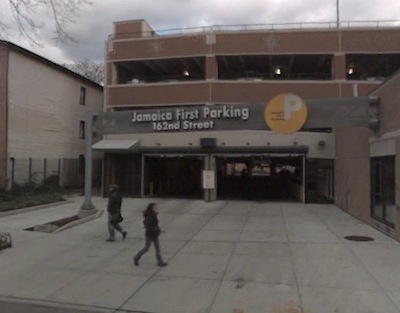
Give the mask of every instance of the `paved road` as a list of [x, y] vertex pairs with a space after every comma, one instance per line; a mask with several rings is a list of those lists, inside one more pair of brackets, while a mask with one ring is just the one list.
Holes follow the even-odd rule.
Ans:
[[98, 312], [83, 310], [54, 307], [41, 305], [26, 303], [8, 302], [4, 301], [0, 301], [0, 312], [5, 313], [62, 313], [98, 313]]

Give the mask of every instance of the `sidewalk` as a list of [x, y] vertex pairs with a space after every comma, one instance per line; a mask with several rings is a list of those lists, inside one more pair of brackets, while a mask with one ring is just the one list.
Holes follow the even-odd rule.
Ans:
[[[0, 300], [24, 301], [103, 312], [204, 313], [400, 313], [400, 243], [353, 218], [332, 205], [237, 201], [205, 202], [201, 200], [167, 199], [124, 199], [123, 210], [125, 219], [122, 225], [129, 232], [125, 241], [105, 242], [107, 235], [106, 215], [57, 233], [42, 233], [23, 230], [30, 227], [76, 214], [83, 201], [83, 197], [77, 197], [71, 202], [57, 206], [0, 218], [0, 232], [12, 233], [13, 247], [0, 251]], [[151, 200], [158, 203], [161, 227], [166, 231], [161, 238], [162, 255], [169, 265], [163, 268], [157, 267], [153, 248], [141, 259], [138, 267], [133, 266], [132, 257], [144, 244], [141, 212]], [[359, 235], [372, 237], [375, 241], [365, 242], [347, 241], [344, 236]], [[105, 209], [107, 199], [95, 197], [93, 202], [97, 209]]]

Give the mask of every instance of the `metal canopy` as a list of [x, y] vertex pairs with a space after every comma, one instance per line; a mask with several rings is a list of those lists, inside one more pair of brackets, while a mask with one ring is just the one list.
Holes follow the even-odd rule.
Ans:
[[131, 150], [136, 144], [137, 146], [140, 141], [141, 140], [100, 140], [99, 142], [95, 143], [92, 147], [93, 150], [104, 151], [112, 151]]

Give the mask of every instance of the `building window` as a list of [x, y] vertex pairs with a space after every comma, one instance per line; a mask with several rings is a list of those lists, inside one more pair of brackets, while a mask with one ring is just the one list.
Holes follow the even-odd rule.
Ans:
[[79, 126], [79, 138], [81, 139], [85, 139], [85, 121], [80, 121]]
[[80, 102], [78, 102], [82, 105], [86, 105], [86, 89], [85, 87], [81, 87], [80, 90]]
[[396, 215], [395, 196], [395, 156], [387, 156], [383, 157], [371, 158], [371, 217], [391, 227], [394, 227]]

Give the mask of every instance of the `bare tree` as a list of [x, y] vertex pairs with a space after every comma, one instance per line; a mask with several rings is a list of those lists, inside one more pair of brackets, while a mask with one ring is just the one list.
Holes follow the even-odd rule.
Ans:
[[104, 68], [103, 64], [99, 63], [96, 63], [87, 59], [82, 60], [84, 61], [77, 61], [76, 60], [74, 64], [64, 64], [65, 67], [99, 84], [103, 84], [104, 78]]
[[[11, 11], [16, 22], [17, 23], [20, 35], [28, 39], [30, 43], [38, 45], [37, 32], [43, 28], [43, 24], [41, 20], [43, 17], [43, 11], [49, 17], [51, 18], [54, 24], [54, 40], [65, 43], [75, 41], [66, 30], [66, 25], [73, 22], [78, 13], [79, 9], [83, 6], [92, 4], [92, 2], [88, 0], [8, 0]], [[8, 25], [5, 23], [0, 21], [0, 30], [7, 32]]]

